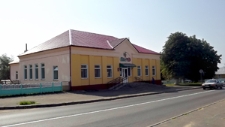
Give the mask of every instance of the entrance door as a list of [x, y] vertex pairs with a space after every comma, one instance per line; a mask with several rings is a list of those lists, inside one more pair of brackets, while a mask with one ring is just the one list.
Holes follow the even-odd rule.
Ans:
[[128, 83], [128, 68], [122, 68], [122, 76], [124, 79], [123, 83]]

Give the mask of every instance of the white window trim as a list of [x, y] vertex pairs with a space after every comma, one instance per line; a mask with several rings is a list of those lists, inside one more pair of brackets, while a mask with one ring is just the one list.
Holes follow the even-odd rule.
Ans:
[[[53, 66], [53, 81], [58, 81], [59, 79], [59, 70], [58, 66], [54, 65]], [[54, 67], [57, 67], [58, 68], [57, 72], [58, 70], [58, 78], [56, 79], [54, 79], [54, 70], [55, 72]]]
[[16, 71], [16, 75], [15, 79], [18, 80], [18, 71]]
[[101, 71], [101, 65], [96, 65], [98, 64], [94, 65], [94, 76], [95, 76], [95, 68], [96, 70], [95, 66], [99, 66], [100, 67], [96, 69], [100, 69], [100, 76], [99, 77], [94, 77], [96, 78], [101, 78], [101, 74], [102, 76]]
[[[145, 68], [145, 76], [149, 76], [149, 66], [146, 65]], [[146, 69], [148, 70], [148, 75], [146, 75]], [[146, 68], [146, 67], [147, 67], [148, 68]]]
[[[155, 66], [152, 66], [152, 75], [154, 76], [156, 76], [156, 68]], [[154, 67], [154, 72], [155, 74], [153, 75], [153, 69]]]
[[[35, 76], [34, 79], [37, 80], [39, 80], [39, 66], [40, 65], [36, 64], [34, 66], [34, 71], [35, 75], [33, 76]], [[36, 67], [38, 71], [38, 78], [36, 79]], [[35, 66], [38, 65], [38, 67]]]
[[[137, 66], [137, 75], [139, 77], [143, 76], [142, 75], [142, 73], [141, 66]], [[138, 75], [138, 70], [139, 68], [138, 67], [140, 67], [140, 75]]]
[[[45, 74], [45, 78], [42, 78], [42, 64], [44, 64], [44, 67], [43, 67], [45, 70], [45, 63], [41, 63], [40, 66], [41, 71], [40, 72], [40, 78], [41, 80], [45, 80], [46, 76]], [[46, 70], [45, 71], [46, 73]]]
[[[31, 63], [29, 66], [29, 80], [33, 80], [33, 66]], [[30, 78], [30, 69], [32, 69], [32, 78]], [[32, 68], [30, 67], [31, 65], [32, 67]]]
[[[81, 80], [82, 79], [88, 79], [89, 76], [88, 75], [89, 74], [88, 71], [88, 65], [86, 64], [81, 64], [81, 66], [80, 67], [83, 65], [87, 67], [84, 69], [87, 69], [87, 76], [88, 77], [84, 78], [81, 76]], [[83, 69], [85, 68], [80, 68], [82, 70]]]
[[[28, 65], [24, 65], [24, 80], [26, 80], [29, 78], [28, 77], [28, 67], [27, 66]], [[25, 67], [26, 66], [26, 72], [27, 76], [26, 79], [25, 79]]]
[[113, 78], [113, 69], [112, 65], [107, 65], [106, 68], [106, 72], [108, 70], [107, 66], [108, 66], [112, 67], [110, 68], [112, 73], [111, 77], [108, 77], [108, 73], [107, 75], [107, 79], [108, 78]]

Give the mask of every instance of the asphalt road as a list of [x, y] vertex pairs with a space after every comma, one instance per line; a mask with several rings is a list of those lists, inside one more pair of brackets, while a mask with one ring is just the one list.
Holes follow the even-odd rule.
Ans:
[[67, 106], [63, 106], [51, 108], [28, 109], [18, 110], [4, 110], [0, 111], [0, 126], [7, 127], [47, 127], [112, 127], [145, 127], [151, 125], [180, 114], [214, 102], [220, 100], [225, 99], [225, 89], [221, 90], [208, 90], [204, 91], [201, 89], [194, 89], [196, 90], [191, 90], [175, 92], [145, 96], [132, 98], [122, 99], [111, 101], [100, 102]]

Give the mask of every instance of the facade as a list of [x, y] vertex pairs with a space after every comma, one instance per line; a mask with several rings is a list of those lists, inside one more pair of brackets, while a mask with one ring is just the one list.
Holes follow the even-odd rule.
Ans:
[[215, 78], [219, 79], [220, 78], [225, 78], [225, 67], [221, 67], [221, 69], [220, 67], [216, 73], [215, 71]]
[[74, 30], [69, 30], [23, 53], [18, 56], [20, 60], [19, 62], [14, 62], [10, 64], [11, 76], [11, 80], [20, 80], [21, 83], [29, 83], [52, 82], [61, 82], [68, 83], [71, 90], [90, 89], [102, 89], [107, 88], [107, 83], [114, 80], [119, 77], [124, 77], [124, 82], [134, 82], [137, 78], [149, 82], [154, 78], [156, 84], [161, 84], [160, 69], [160, 54], [156, 52], [147, 49], [131, 43], [129, 39], [125, 38], [120, 39], [110, 36]]

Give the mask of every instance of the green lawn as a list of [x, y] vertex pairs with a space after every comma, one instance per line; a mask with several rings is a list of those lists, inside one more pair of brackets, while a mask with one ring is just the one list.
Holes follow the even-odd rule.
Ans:
[[201, 83], [180, 83], [176, 85], [173, 83], [169, 83], [171, 84], [164, 84], [169, 87], [178, 86], [201, 86], [203, 84]]

